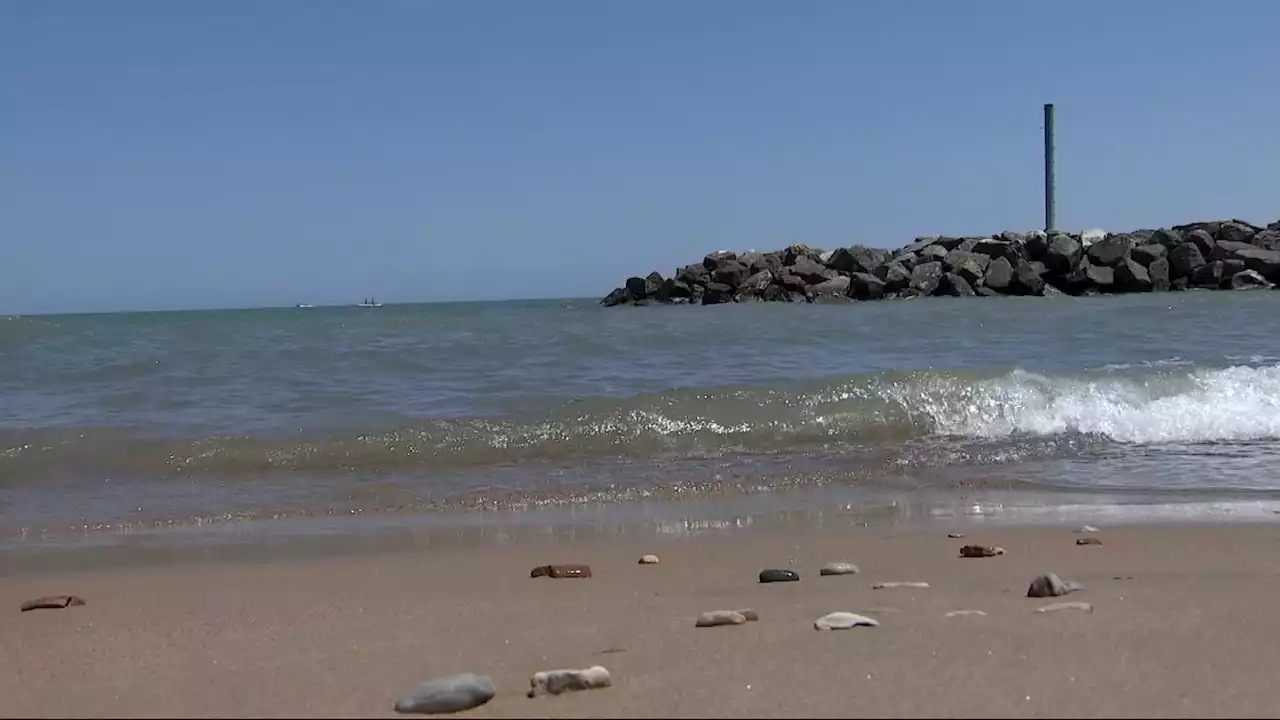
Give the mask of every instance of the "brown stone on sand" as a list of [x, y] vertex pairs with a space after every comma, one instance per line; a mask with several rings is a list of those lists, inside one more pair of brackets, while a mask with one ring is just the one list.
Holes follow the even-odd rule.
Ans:
[[548, 565], [535, 567], [530, 573], [531, 578], [543, 577], [558, 578], [588, 578], [592, 577], [592, 573], [591, 569], [588, 565], [578, 564], [558, 564], [556, 565]]
[[1003, 548], [992, 546], [970, 545], [965, 545], [960, 550], [960, 556], [970, 558], [993, 557], [1004, 554]]
[[1095, 545], [1102, 545], [1102, 541], [1098, 538], [1094, 537], [1085, 537], [1076, 539], [1076, 545], [1080, 546]]
[[57, 595], [53, 596], [46, 596], [27, 601], [21, 604], [21, 612], [25, 612], [38, 609], [61, 609], [73, 606], [82, 606], [86, 604], [85, 600], [77, 596], [71, 595]]

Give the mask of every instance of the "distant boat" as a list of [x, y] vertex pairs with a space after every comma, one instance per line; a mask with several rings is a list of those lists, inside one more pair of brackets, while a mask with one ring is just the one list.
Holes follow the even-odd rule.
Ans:
[[382, 307], [382, 304], [377, 302], [372, 298], [365, 298], [357, 307], [376, 308]]
[[296, 305], [296, 308], [303, 309], [315, 307], [311, 304], [304, 304], [300, 303]]

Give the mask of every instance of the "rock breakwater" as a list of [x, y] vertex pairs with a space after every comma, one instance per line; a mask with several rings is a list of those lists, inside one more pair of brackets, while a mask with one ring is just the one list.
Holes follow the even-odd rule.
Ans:
[[1222, 220], [1121, 233], [1086, 231], [1082, 233], [1006, 232], [987, 237], [923, 237], [897, 250], [856, 246], [827, 251], [798, 244], [774, 252], [715, 252], [665, 278], [657, 271], [645, 277], [632, 277], [601, 300], [604, 306], [662, 304], [717, 304], [735, 302], [838, 302], [934, 296], [1085, 295], [1201, 289], [1270, 289], [1280, 283], [1280, 220], [1262, 228], [1240, 220]]

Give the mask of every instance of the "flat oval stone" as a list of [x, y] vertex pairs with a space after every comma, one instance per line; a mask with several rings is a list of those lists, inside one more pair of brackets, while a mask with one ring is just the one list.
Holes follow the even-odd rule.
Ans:
[[929, 583], [920, 581], [894, 581], [890, 582], [880, 582], [872, 584], [872, 588], [877, 590], [884, 589], [896, 589], [907, 588], [926, 589], [930, 587]]
[[832, 612], [814, 621], [815, 630], [838, 630], [851, 629], [857, 627], [878, 627], [879, 623], [877, 620], [849, 612]]
[[788, 582], [800, 581], [800, 576], [796, 571], [785, 569], [767, 569], [761, 571], [759, 575], [759, 583]]
[[528, 696], [532, 698], [541, 693], [556, 695], [567, 692], [611, 687], [612, 682], [609, 671], [601, 665], [585, 669], [561, 669], [537, 672], [531, 678]]
[[820, 576], [832, 576], [858, 574], [860, 569], [852, 563], [846, 562], [834, 562], [824, 565], [820, 570]]
[[993, 557], [1005, 554], [1005, 549], [996, 546], [966, 545], [960, 549], [960, 557], [972, 558]]
[[535, 567], [530, 573], [531, 578], [543, 577], [558, 578], [588, 578], [592, 577], [592, 573], [591, 569], [588, 565], [580, 564], [558, 564], [556, 565], [548, 565]]
[[86, 604], [85, 600], [77, 596], [71, 595], [58, 595], [54, 596], [46, 596], [23, 602], [20, 607], [20, 612], [26, 612], [39, 609], [62, 609], [75, 606], [82, 606]]
[[649, 565], [658, 564], [659, 560], [658, 556], [651, 554], [646, 554], [639, 559], [639, 564], [645, 565]]
[[1073, 610], [1091, 613], [1095, 610], [1090, 603], [1084, 602], [1059, 602], [1037, 608], [1036, 612], [1041, 613], [1046, 613], [1067, 610]]
[[471, 673], [463, 673], [457, 675], [431, 680], [397, 699], [394, 708], [397, 712], [419, 714], [439, 714], [459, 712], [485, 704], [495, 696], [496, 688], [491, 678]]
[[1084, 537], [1076, 539], [1076, 545], [1080, 546], [1093, 545], [1102, 545], [1102, 541], [1096, 537]]
[[705, 612], [698, 616], [695, 625], [697, 627], [713, 627], [727, 625], [739, 625], [744, 624], [748, 621], [745, 615], [736, 611], [723, 610]]
[[988, 614], [983, 611], [979, 610], [963, 609], [965, 610], [954, 610], [946, 613], [946, 617], [958, 617], [973, 616], [984, 617]]

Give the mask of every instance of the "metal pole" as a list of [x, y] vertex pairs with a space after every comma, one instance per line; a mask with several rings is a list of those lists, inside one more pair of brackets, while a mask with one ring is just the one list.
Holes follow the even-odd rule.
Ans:
[[1044, 104], [1044, 179], [1045, 205], [1045, 233], [1053, 232], [1055, 226], [1055, 161], [1054, 138], [1054, 104]]

